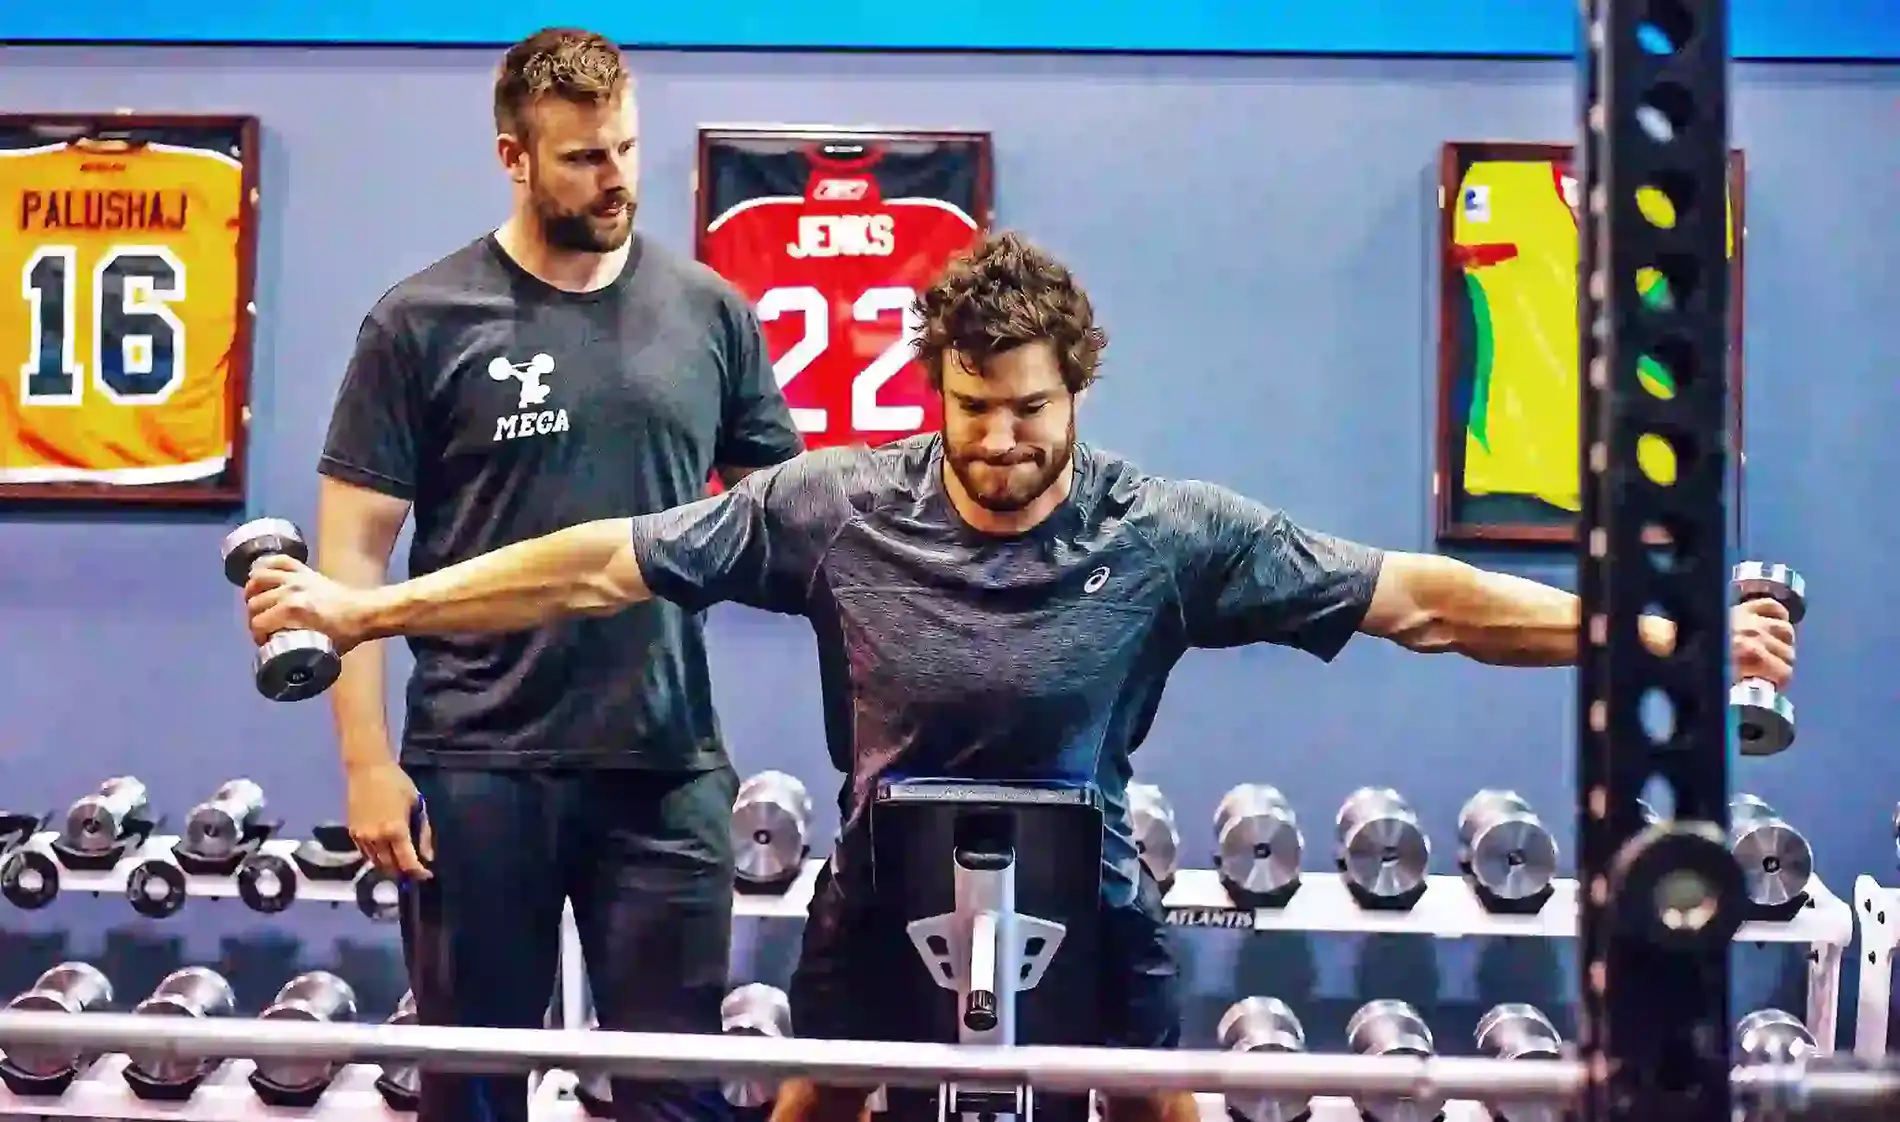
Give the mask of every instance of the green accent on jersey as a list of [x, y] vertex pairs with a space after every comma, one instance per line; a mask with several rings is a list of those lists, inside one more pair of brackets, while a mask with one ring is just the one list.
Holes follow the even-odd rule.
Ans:
[[1487, 452], [1491, 451], [1488, 441], [1488, 398], [1494, 358], [1494, 342], [1488, 302], [1483, 285], [1476, 275], [1467, 272], [1465, 278], [1473, 314], [1473, 373], [1472, 396], [1467, 423], [1468, 432]]

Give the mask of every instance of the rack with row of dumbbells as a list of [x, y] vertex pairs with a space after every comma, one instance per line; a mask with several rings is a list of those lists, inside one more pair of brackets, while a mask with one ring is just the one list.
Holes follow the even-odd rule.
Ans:
[[[17, 1049], [0, 1057], [0, 1115], [18, 1111], [43, 1117], [364, 1119], [414, 1111], [417, 1073], [409, 1066], [346, 1065], [294, 1060], [198, 1061], [152, 1053], [89, 1057], [65, 1051]], [[1543, 1120], [1550, 1108], [1506, 1104], [1377, 1097], [1288, 1100], [1259, 1095], [1206, 1100], [1204, 1113], [1249, 1122], [1350, 1118], [1370, 1122]], [[1438, 1051], [1433, 1035], [1416, 1009], [1401, 1000], [1379, 999], [1361, 1005], [1345, 1027], [1345, 1050], [1358, 1055], [1430, 1057]], [[1271, 996], [1250, 996], [1227, 1008], [1215, 1029], [1219, 1048], [1234, 1051], [1302, 1052], [1308, 1049], [1308, 1032], [1291, 1006]], [[1513, 1061], [1561, 1057], [1565, 1043], [1549, 1017], [1530, 1004], [1495, 1005], [1476, 1022], [1472, 1043], [1477, 1054]], [[114, 1007], [113, 983], [93, 965], [69, 961], [46, 971], [28, 991], [13, 997], [6, 1008], [81, 1015]], [[211, 968], [192, 966], [174, 972], [131, 1008], [135, 1015], [231, 1017], [236, 1004], [229, 982]], [[311, 971], [289, 980], [259, 1017], [266, 1020], [348, 1021], [357, 1019], [357, 998], [347, 982], [327, 971]], [[1734, 1029], [1737, 1064], [1797, 1059], [1818, 1052], [1816, 1040], [1799, 1019], [1782, 1010], [1764, 1009], [1743, 1016]], [[539, 1082], [533, 1113], [536, 1122], [612, 1117], [610, 1081], [587, 1073], [549, 1072]], [[752, 982], [730, 991], [721, 1008], [725, 1033], [785, 1037], [794, 1034], [794, 1011], [782, 990]], [[733, 1080], [720, 1088], [728, 1102], [743, 1110], [759, 1110], [772, 1101], [771, 1085]], [[407, 995], [388, 1024], [413, 1023], [414, 1009]]]
[[[1182, 868], [1183, 840], [1176, 813], [1158, 787], [1133, 784], [1128, 809], [1144, 861], [1164, 885], [1170, 924], [1253, 930], [1416, 933], [1437, 936], [1575, 936], [1576, 883], [1557, 876], [1557, 844], [1526, 801], [1507, 791], [1481, 790], [1466, 803], [1456, 824], [1459, 874], [1428, 875], [1432, 835], [1398, 792], [1370, 787], [1351, 793], [1333, 816], [1332, 869], [1320, 876], [1304, 871], [1305, 845], [1298, 817], [1281, 793], [1264, 784], [1242, 784], [1221, 798], [1213, 815], [1211, 868]], [[192, 897], [237, 898], [260, 913], [276, 913], [295, 901], [354, 904], [374, 920], [392, 918], [396, 887], [363, 864], [338, 826], [319, 830], [310, 840], [285, 839], [265, 817], [263, 792], [247, 780], [232, 780], [188, 813], [182, 835], [165, 836], [139, 781], [122, 776], [74, 803], [58, 830], [44, 829], [50, 817], [8, 817], [0, 842], [0, 893], [22, 907], [44, 907], [63, 891], [122, 894], [144, 916], [173, 915]], [[1737, 796], [1730, 844], [1748, 866], [1759, 915], [1740, 932], [1737, 941], [1800, 943], [1811, 946], [1808, 1024], [1820, 1052], [1832, 1049], [1839, 964], [1854, 927], [1849, 908], [1812, 875], [1812, 857], [1800, 835], [1757, 798]], [[811, 857], [812, 800], [800, 780], [770, 770], [746, 778], [735, 803], [733, 833], [738, 856], [735, 913], [742, 916], [802, 918], [819, 863]], [[584, 965], [570, 924], [563, 941], [560, 1018], [564, 1028], [587, 1025]], [[85, 1113], [110, 1078], [83, 1080], [74, 1111], [36, 1111], [44, 1116], [136, 1117]], [[583, 1081], [553, 1075], [538, 1092], [546, 1101], [575, 1096], [586, 1107]], [[370, 1087], [359, 1074], [331, 1085]]]
[[[1503, 1122], [1554, 1122], [1566, 1116], [1562, 1109], [1543, 1104], [1489, 1103], [1425, 1098], [1281, 1099], [1265, 1096], [1228, 1096], [1223, 1104], [1236, 1122], [1284, 1122], [1335, 1116], [1370, 1122], [1422, 1122], [1487, 1119]], [[1533, 1004], [1501, 1002], [1476, 1021], [1472, 1042], [1477, 1055], [1506, 1060], [1551, 1060], [1563, 1057], [1566, 1043], [1550, 1018]], [[1437, 1053], [1436, 1041], [1419, 1012], [1405, 1001], [1378, 998], [1358, 1007], [1346, 1025], [1345, 1051], [1358, 1055], [1431, 1057]], [[1251, 996], [1227, 1008], [1217, 1027], [1218, 1046], [1230, 1051], [1303, 1052], [1308, 1048], [1307, 1033], [1289, 1004], [1269, 996]], [[1734, 1060], [1739, 1064], [1797, 1060], [1818, 1053], [1816, 1039], [1799, 1018], [1783, 1010], [1759, 1009], [1741, 1018], [1734, 1030]]]
[[[411, 1065], [341, 1065], [303, 1060], [204, 1061], [167, 1056], [162, 1052], [91, 1056], [49, 1049], [19, 1049], [0, 1053], [0, 1117], [256, 1119], [276, 1118], [360, 1120], [415, 1112], [418, 1074]], [[68, 961], [49, 969], [26, 991], [12, 997], [5, 1008], [82, 1016], [119, 1007], [112, 983], [95, 965]], [[129, 1009], [135, 1015], [211, 1018], [232, 1017], [237, 1003], [229, 981], [212, 968], [193, 965], [174, 971]], [[355, 1022], [359, 1011], [353, 987], [337, 975], [322, 970], [302, 973], [283, 985], [259, 1019], [317, 1022]], [[722, 1029], [729, 1034], [784, 1036], [791, 1034], [790, 1003], [778, 988], [753, 982], [733, 989], [722, 1002]], [[611, 1092], [606, 1079], [570, 1073], [549, 1073], [537, 1082], [536, 1122], [558, 1117], [611, 1118]], [[735, 1107], [756, 1108], [771, 1100], [771, 1086], [733, 1080], [721, 1089]], [[414, 1024], [414, 1000], [406, 993], [387, 1024]]]

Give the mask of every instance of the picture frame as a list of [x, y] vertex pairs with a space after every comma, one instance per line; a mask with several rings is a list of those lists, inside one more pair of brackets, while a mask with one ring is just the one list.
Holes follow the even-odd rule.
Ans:
[[[1441, 149], [1438, 190], [1436, 408], [1431, 498], [1438, 544], [1568, 548], [1576, 543], [1581, 470], [1577, 344], [1577, 271], [1574, 215], [1562, 226], [1576, 180], [1569, 176], [1574, 144], [1455, 140]], [[1728, 320], [1731, 513], [1730, 533], [1739, 534], [1744, 385], [1743, 328], [1746, 228], [1746, 156], [1735, 148], [1728, 165], [1731, 300]]]
[[700, 127], [694, 184], [695, 256], [745, 295], [761, 322], [776, 376], [808, 450], [840, 444], [875, 445], [940, 427], [941, 404], [908, 350], [915, 331], [910, 303], [957, 256], [994, 227], [994, 152], [991, 132], [971, 129], [709, 124]]
[[0, 508], [232, 508], [244, 502], [255, 325], [261, 128], [254, 115], [103, 113], [0, 113], [0, 193], [19, 200], [18, 241], [0, 251], [0, 372]]

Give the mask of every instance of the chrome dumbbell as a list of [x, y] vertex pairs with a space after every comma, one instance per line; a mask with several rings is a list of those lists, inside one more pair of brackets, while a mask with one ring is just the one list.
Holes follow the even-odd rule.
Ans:
[[[151, 995], [139, 1003], [132, 1012], [139, 1015], [203, 1018], [229, 1016], [235, 1008], [235, 998], [228, 981], [213, 969], [193, 966], [174, 971], [160, 982]], [[153, 1091], [175, 1091], [188, 1087], [217, 1067], [220, 1060], [177, 1056], [165, 1050], [141, 1051], [128, 1053], [129, 1063], [125, 1073], [128, 1084], [142, 1096]]]
[[[1474, 1033], [1474, 1040], [1479, 1054], [1499, 1059], [1532, 1061], [1561, 1059], [1564, 1055], [1562, 1038], [1545, 1014], [1533, 1005], [1521, 1003], [1504, 1003], [1492, 1007], [1479, 1021]], [[1558, 1105], [1508, 1101], [1483, 1103], [1494, 1122], [1561, 1122], [1567, 1111]]]
[[[289, 702], [311, 698], [327, 690], [340, 675], [341, 659], [328, 635], [311, 630], [290, 630], [273, 634], [255, 648], [254, 683], [259, 693], [272, 701]], [[264, 558], [283, 554], [301, 563], [308, 560], [308, 547], [296, 525], [283, 519], [261, 517], [234, 529], [221, 543], [221, 561], [227, 581], [241, 589], [247, 584], [254, 564]]]
[[122, 776], [105, 781], [97, 793], [80, 798], [69, 808], [59, 840], [60, 846], [70, 854], [85, 858], [102, 858], [112, 855], [123, 841], [152, 823], [147, 787], [136, 777]]
[[[786, 1039], [792, 1035], [792, 1012], [787, 994], [779, 988], [761, 983], [749, 983], [735, 988], [723, 999], [721, 1009], [722, 1034]], [[726, 1080], [721, 1083], [722, 1094], [730, 1105], [740, 1107], [760, 1107], [775, 1100], [778, 1084], [773, 1080]]]
[[[1746, 678], [1731, 686], [1730, 709], [1735, 716], [1740, 750], [1744, 755], [1761, 756], [1777, 754], [1793, 744], [1795, 737], [1795, 707], [1769, 682], [1756, 678]], [[1786, 608], [1790, 622], [1798, 625], [1805, 614], [1805, 582], [1798, 572], [1787, 566], [1757, 562], [1742, 562], [1734, 567], [1731, 584], [1733, 604], [1769, 598]]]
[[1504, 902], [1532, 899], [1547, 889], [1555, 878], [1558, 852], [1553, 835], [1522, 797], [1509, 790], [1486, 789], [1478, 792], [1462, 806], [1458, 821], [1460, 863], [1483, 891]]
[[[1273, 997], [1251, 996], [1236, 1002], [1225, 1011], [1217, 1027], [1217, 1039], [1220, 1049], [1236, 1052], [1296, 1053], [1305, 1051], [1304, 1029], [1298, 1018], [1283, 1001]], [[1294, 1122], [1307, 1116], [1311, 1106], [1310, 1099], [1298, 1096], [1276, 1096], [1264, 1094], [1231, 1093], [1224, 1099], [1229, 1111], [1250, 1122]]]
[[[59, 964], [40, 975], [31, 988], [13, 998], [6, 1007], [8, 1011], [79, 1014], [109, 1009], [114, 994], [107, 976], [90, 964], [74, 961]], [[90, 1064], [94, 1057], [69, 1048], [26, 1044], [9, 1046], [0, 1058], [0, 1079], [19, 1093], [35, 1088], [59, 1093], [52, 1087]]]
[[797, 876], [807, 853], [813, 803], [803, 783], [785, 772], [767, 770], [748, 777], [740, 785], [734, 805], [730, 831], [735, 854], [737, 878], [742, 885], [770, 887], [786, 884]]
[[[1432, 1035], [1415, 1008], [1406, 1002], [1397, 1000], [1375, 1000], [1360, 1007], [1349, 1020], [1347, 1028], [1348, 1047], [1353, 1053], [1366, 1056], [1399, 1056], [1430, 1057], [1435, 1052]], [[1432, 1122], [1443, 1110], [1443, 1098], [1427, 1095], [1400, 1097], [1368, 1097], [1357, 1100], [1361, 1111], [1374, 1122]]]
[[[419, 1093], [419, 1072], [414, 1064], [395, 1063], [384, 1065], [375, 1083], [376, 1090], [390, 1110], [401, 1113], [413, 1113], [418, 1109]], [[394, 1026], [417, 1024], [417, 1012], [413, 991], [406, 991], [394, 1012], [384, 1023]]]
[[1158, 786], [1137, 782], [1130, 782], [1126, 793], [1130, 828], [1136, 850], [1143, 865], [1164, 890], [1171, 885], [1178, 870], [1180, 837], [1174, 809]]
[[1773, 907], [1794, 903], [1808, 890], [1813, 874], [1813, 853], [1809, 842], [1800, 832], [1782, 819], [1766, 802], [1751, 794], [1737, 794], [1730, 801], [1729, 847], [1743, 871], [1749, 900], [1758, 906]]
[[1263, 898], [1282, 893], [1299, 882], [1304, 843], [1293, 808], [1279, 790], [1266, 784], [1245, 783], [1230, 789], [1216, 806], [1214, 820], [1217, 871], [1231, 894]]
[[183, 856], [206, 862], [227, 861], [237, 856], [240, 848], [256, 828], [265, 805], [264, 793], [259, 785], [249, 779], [236, 779], [221, 785], [210, 799], [192, 808], [187, 817], [185, 831], [180, 843]]
[[1751, 1012], [1738, 1021], [1733, 1034], [1733, 1057], [1736, 1064], [1783, 1064], [1799, 1062], [1817, 1056], [1818, 1043], [1800, 1019], [1782, 1010], [1770, 1008]]
[[1417, 815], [1397, 791], [1387, 788], [1360, 788], [1346, 799], [1335, 818], [1338, 863], [1348, 883], [1367, 899], [1395, 902], [1422, 888], [1427, 880], [1431, 842]]
[[[340, 977], [325, 971], [313, 971], [298, 975], [280, 989], [271, 1005], [260, 1014], [261, 1020], [287, 1020], [322, 1023], [355, 1021], [358, 1002], [352, 988]], [[270, 1058], [259, 1058], [249, 1080], [262, 1102], [275, 1107], [310, 1107], [329, 1085], [342, 1066], [331, 1061]]]

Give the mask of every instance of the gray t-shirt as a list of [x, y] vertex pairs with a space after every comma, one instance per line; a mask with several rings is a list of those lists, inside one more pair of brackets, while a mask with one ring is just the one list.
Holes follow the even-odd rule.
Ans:
[[851, 864], [872, 785], [882, 778], [1022, 779], [1092, 784], [1102, 793], [1108, 819], [1104, 897], [1115, 905], [1132, 901], [1138, 866], [1125, 811], [1131, 752], [1145, 739], [1172, 667], [1187, 650], [1266, 642], [1296, 647], [1330, 662], [1358, 628], [1372, 597], [1383, 553], [1303, 528], [1280, 513], [1213, 484], [1153, 478], [1119, 457], [1078, 444], [1071, 496], [1048, 520], [1023, 535], [1002, 537], [977, 533], [958, 516], [942, 486], [941, 440], [926, 434], [872, 449], [838, 448], [814, 452], [748, 478], [729, 495], [634, 519], [634, 551], [652, 592], [694, 612], [721, 600], [809, 618], [816, 633], [828, 746], [835, 764], [850, 777], [840, 803], [845, 822], [840, 865]]
[[[392, 287], [365, 319], [336, 403], [318, 467], [323, 474], [412, 502], [414, 532], [408, 570], [421, 574], [577, 523], [665, 510], [705, 495], [714, 466], [756, 468], [789, 460], [802, 446], [771, 367], [757, 318], [741, 294], [710, 270], [635, 235], [624, 270], [610, 285], [586, 293], [557, 290], [520, 268], [488, 234]], [[403, 763], [472, 768], [632, 768], [687, 772], [719, 766], [727, 760], [713, 704], [701, 619], [663, 601], [605, 618], [576, 619], [507, 635], [416, 636], [402, 747]]]

